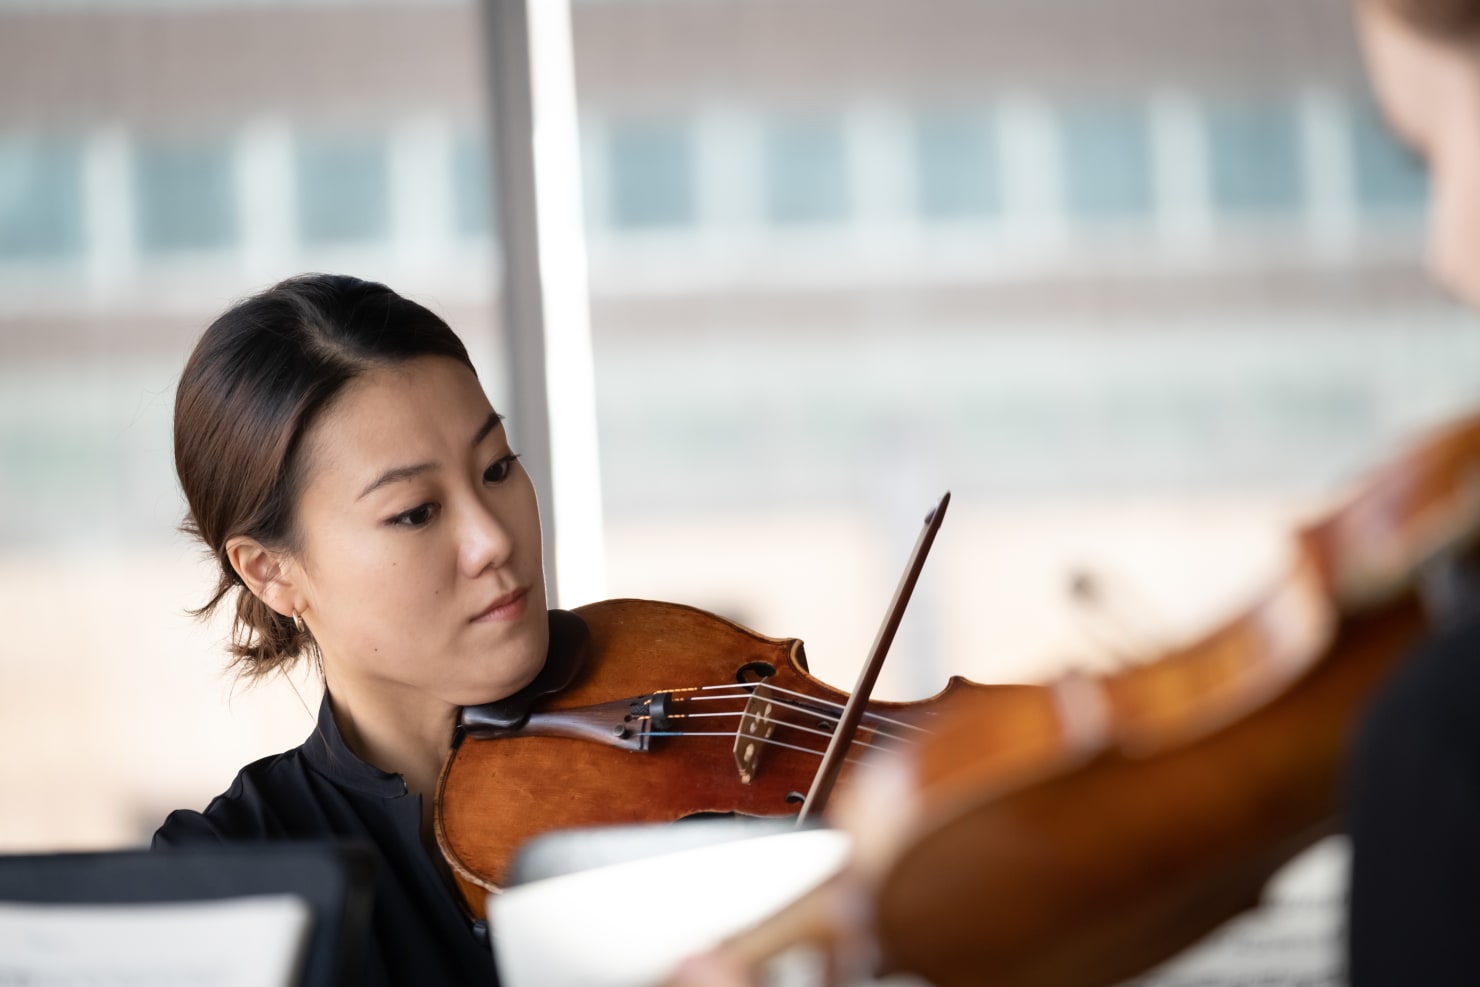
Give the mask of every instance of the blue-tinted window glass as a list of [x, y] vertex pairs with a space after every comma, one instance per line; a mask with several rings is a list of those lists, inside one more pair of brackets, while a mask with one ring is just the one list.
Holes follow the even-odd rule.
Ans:
[[1001, 210], [999, 162], [996, 136], [987, 120], [964, 113], [936, 113], [919, 118], [914, 129], [918, 208], [923, 216], [933, 219], [975, 218], [999, 214]]
[[224, 141], [200, 142], [145, 142], [139, 146], [135, 160], [136, 209], [138, 239], [142, 248], [150, 252], [211, 249], [229, 246], [237, 237], [234, 160], [231, 146]]
[[849, 208], [848, 169], [845, 135], [840, 124], [834, 120], [810, 118], [776, 122], [770, 129], [766, 143], [766, 200], [769, 219], [782, 224], [802, 224], [836, 222], [845, 218]]
[[1420, 209], [1428, 194], [1427, 176], [1421, 162], [1391, 134], [1375, 107], [1365, 103], [1353, 114], [1350, 135], [1354, 169], [1355, 194], [1360, 205], [1368, 210]]
[[296, 161], [298, 226], [301, 237], [308, 245], [383, 239], [388, 235], [390, 208], [388, 149], [384, 140], [373, 136], [355, 137], [314, 137], [302, 139], [297, 149]]
[[1205, 117], [1212, 195], [1216, 209], [1230, 213], [1290, 211], [1299, 208], [1302, 192], [1299, 128], [1294, 108], [1287, 105], [1265, 104], [1261, 105], [1223, 105], [1210, 107]]
[[27, 141], [0, 141], [0, 258], [55, 258], [80, 253], [83, 245], [83, 216], [81, 158], [78, 147], [64, 143], [35, 143]]
[[1063, 144], [1066, 205], [1073, 216], [1084, 219], [1109, 219], [1138, 217], [1149, 213], [1152, 206], [1152, 167], [1149, 126], [1144, 112], [1128, 107], [1086, 107], [1068, 111], [1063, 118]]
[[462, 135], [454, 143], [452, 163], [452, 182], [454, 217], [454, 227], [458, 234], [466, 236], [481, 236], [489, 234], [494, 225], [494, 198], [492, 188], [491, 158], [486, 140], [482, 134], [471, 133]]
[[632, 121], [613, 125], [609, 141], [610, 217], [614, 226], [624, 229], [660, 228], [689, 225], [695, 220], [694, 152], [688, 127], [679, 122], [659, 121]]

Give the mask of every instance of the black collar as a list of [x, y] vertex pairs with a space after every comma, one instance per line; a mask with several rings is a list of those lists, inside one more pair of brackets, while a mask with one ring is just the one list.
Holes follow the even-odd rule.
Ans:
[[311, 767], [337, 785], [382, 798], [400, 798], [409, 794], [402, 775], [383, 771], [364, 761], [348, 747], [333, 716], [327, 689], [322, 700], [315, 730], [303, 746], [305, 759]]

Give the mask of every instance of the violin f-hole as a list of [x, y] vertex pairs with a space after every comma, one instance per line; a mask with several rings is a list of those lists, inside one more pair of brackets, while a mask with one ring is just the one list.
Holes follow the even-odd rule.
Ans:
[[776, 666], [767, 661], [751, 661], [739, 667], [735, 675], [735, 681], [740, 684], [747, 684], [773, 677], [777, 671]]

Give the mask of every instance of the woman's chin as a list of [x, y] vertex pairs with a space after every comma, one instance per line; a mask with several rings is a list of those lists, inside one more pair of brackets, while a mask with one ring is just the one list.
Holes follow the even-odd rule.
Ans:
[[481, 697], [462, 705], [477, 705], [499, 701], [517, 693], [533, 682], [543, 668], [546, 657], [546, 648], [542, 645], [537, 649], [531, 648], [526, 654], [518, 656], [512, 663], [502, 663], [495, 681], [488, 682], [485, 687], [478, 689], [476, 694]]

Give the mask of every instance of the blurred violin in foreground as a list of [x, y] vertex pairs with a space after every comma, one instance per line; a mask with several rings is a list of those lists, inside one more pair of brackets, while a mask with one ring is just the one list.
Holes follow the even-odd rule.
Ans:
[[1480, 531], [1480, 417], [1440, 428], [1373, 475], [1338, 510], [1295, 533], [1290, 567], [1253, 604], [1205, 637], [1138, 667], [1103, 677], [1072, 675], [1003, 704], [988, 693], [969, 696], [917, 744], [874, 760], [842, 797], [831, 820], [854, 836], [853, 857], [843, 874], [723, 947], [730, 960], [749, 966], [799, 942], [864, 944], [879, 973], [908, 972], [945, 987], [981, 983], [1067, 987], [1112, 984], [1152, 968], [1253, 904], [1270, 875], [1317, 839], [1339, 829], [1344, 767], [1358, 714], [1395, 664], [1429, 634], [1455, 596], [1451, 574]]

